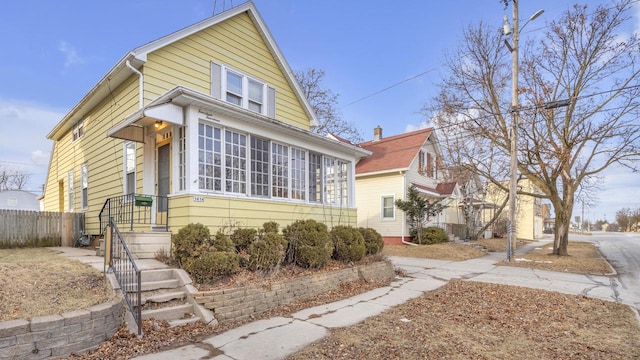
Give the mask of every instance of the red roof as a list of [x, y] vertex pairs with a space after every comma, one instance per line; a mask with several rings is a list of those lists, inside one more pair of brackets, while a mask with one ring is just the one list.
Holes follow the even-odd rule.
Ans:
[[448, 196], [452, 194], [455, 187], [457, 183], [455, 182], [450, 182], [446, 183], [439, 183], [435, 189], [425, 186], [413, 183], [412, 185], [413, 185], [418, 189], [425, 191], [431, 192], [432, 193], [436, 193], [442, 196]]
[[428, 128], [384, 138], [377, 141], [369, 141], [358, 144], [361, 147], [372, 152], [372, 155], [359, 161], [356, 165], [356, 174], [362, 174], [381, 171], [399, 169], [407, 169], [433, 131], [433, 128]]

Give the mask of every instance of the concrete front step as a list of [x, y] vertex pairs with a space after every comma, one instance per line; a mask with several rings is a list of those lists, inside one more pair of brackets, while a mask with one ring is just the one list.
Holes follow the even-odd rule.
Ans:
[[170, 326], [170, 327], [174, 327], [186, 324], [189, 324], [197, 322], [201, 320], [199, 317], [195, 316], [192, 317], [168, 321]]
[[[193, 315], [193, 304], [184, 304], [170, 307], [146, 310], [142, 310], [142, 319], [145, 320], [149, 319], [154, 318], [158, 320], [163, 320], [170, 321], [188, 318], [197, 317]], [[188, 316], [184, 317], [186, 313]]]
[[157, 293], [148, 293], [150, 294], [142, 293], [142, 302], [143, 306], [147, 302], [162, 303], [168, 302], [174, 300], [182, 300], [186, 299], [186, 295], [184, 291], [176, 289], [176, 290], [170, 289], [172, 290], [161, 291]]
[[147, 282], [164, 280], [175, 279], [174, 269], [157, 269], [155, 270], [143, 270], [141, 273], [141, 282]]
[[[178, 279], [167, 279], [169, 280], [149, 281], [145, 282], [143, 281], [141, 285], [141, 291], [143, 292], [148, 291], [152, 291], [160, 289], [172, 289], [180, 287], [180, 283]], [[128, 289], [129, 292], [137, 292], [137, 287], [135, 285]]]

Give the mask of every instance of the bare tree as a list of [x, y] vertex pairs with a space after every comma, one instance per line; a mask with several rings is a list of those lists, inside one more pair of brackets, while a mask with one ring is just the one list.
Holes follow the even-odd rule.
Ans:
[[[530, 180], [541, 193], [529, 193], [519, 189], [517, 193], [550, 200], [556, 215], [554, 254], [567, 255], [568, 234], [576, 191], [611, 165], [617, 163], [636, 171], [639, 157], [640, 129], [638, 96], [640, 92], [640, 43], [635, 34], [625, 35], [622, 27], [628, 23], [633, 0], [622, 0], [607, 8], [603, 6], [591, 9], [579, 4], [566, 11], [560, 19], [549, 22], [542, 40], [525, 44], [518, 91], [523, 105], [516, 109], [510, 109], [510, 88], [511, 72], [510, 59], [501, 34], [496, 28], [481, 24], [468, 27], [464, 34], [464, 40], [456, 53], [446, 61], [451, 75], [441, 81], [440, 91], [431, 110], [438, 127], [455, 131], [455, 135], [465, 141], [459, 141], [458, 162], [507, 191], [509, 167], [511, 111], [517, 111], [520, 122], [520, 138], [517, 147], [517, 169], [521, 177]], [[568, 107], [558, 108], [559, 103]]]
[[19, 190], [24, 189], [28, 182], [30, 175], [20, 170], [11, 168], [0, 164], [0, 191], [7, 190]]
[[312, 130], [321, 135], [325, 135], [329, 133], [346, 139], [355, 143], [363, 142], [361, 134], [354, 126], [343, 119], [336, 107], [338, 100], [338, 94], [334, 94], [330, 89], [323, 88], [321, 83], [325, 75], [324, 70], [318, 70], [313, 68], [305, 71], [295, 71], [294, 74], [305, 96], [318, 117], [320, 124]]

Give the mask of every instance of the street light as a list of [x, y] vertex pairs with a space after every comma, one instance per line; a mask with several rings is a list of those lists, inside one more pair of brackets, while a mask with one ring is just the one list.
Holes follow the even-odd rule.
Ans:
[[518, 78], [519, 68], [518, 61], [519, 39], [519, 34], [529, 22], [540, 16], [545, 11], [541, 9], [530, 16], [523, 26], [519, 28], [518, 11], [518, 0], [513, 0], [513, 31], [509, 25], [507, 16], [505, 14], [503, 29], [505, 35], [511, 34], [512, 38], [512, 45], [505, 38], [505, 43], [512, 54], [512, 104], [511, 108], [512, 118], [512, 123], [510, 149], [510, 172], [509, 195], [509, 219], [507, 243], [507, 261], [510, 262], [515, 253], [517, 224], [516, 220], [517, 164], [517, 151], [518, 109], [519, 105], [518, 94]]

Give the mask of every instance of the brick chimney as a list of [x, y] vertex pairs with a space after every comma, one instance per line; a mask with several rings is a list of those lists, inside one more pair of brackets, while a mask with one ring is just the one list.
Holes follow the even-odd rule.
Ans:
[[378, 141], [382, 139], [382, 129], [379, 125], [375, 128], [374, 129], [374, 136], [373, 141]]

